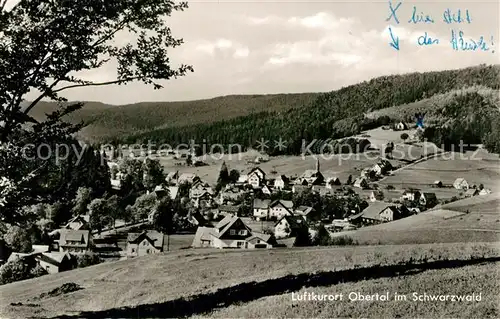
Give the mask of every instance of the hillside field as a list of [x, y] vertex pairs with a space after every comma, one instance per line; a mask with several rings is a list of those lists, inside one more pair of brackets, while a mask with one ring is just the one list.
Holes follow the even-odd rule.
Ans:
[[[467, 242], [495, 242], [500, 241], [500, 215], [498, 214], [500, 198], [500, 194], [490, 194], [461, 200], [437, 207], [431, 210], [398, 220], [378, 225], [363, 227], [358, 230], [332, 233], [335, 236], [347, 236], [364, 244], [399, 244], [420, 243]], [[464, 212], [469, 209], [469, 214]]]
[[[444, 260], [499, 257], [498, 245], [485, 243], [462, 243], [454, 244], [375, 246], [304, 248], [240, 251], [222, 251], [210, 249], [189, 250], [112, 262], [0, 286], [0, 317], [51, 317], [64, 314], [75, 315], [80, 312], [82, 317], [91, 318], [158, 317], [181, 316], [184, 310], [188, 312], [199, 310], [196, 306], [189, 306], [190, 303], [198, 302], [203, 305], [204, 312], [217, 309], [219, 302], [209, 296], [220, 289], [222, 298], [230, 304], [245, 300], [250, 301], [258, 297], [252, 293], [234, 291], [231, 295], [222, 292], [226, 288], [235, 287], [239, 284], [252, 282], [269, 283], [273, 289], [264, 288], [256, 290], [264, 297], [279, 294], [278, 289], [288, 289], [282, 285], [272, 284], [272, 280], [283, 280], [294, 287], [292, 291], [307, 286], [308, 278], [314, 278], [315, 274], [378, 265], [393, 265], [410, 260], [441, 263], [440, 267], [448, 267]], [[75, 283], [84, 288], [75, 292], [40, 299], [40, 295], [62, 285], [64, 283]], [[417, 278], [410, 275], [400, 278], [409, 285]], [[179, 307], [170, 309], [168, 305], [171, 300], [178, 300]], [[177, 313], [163, 312], [164, 307]], [[189, 296], [197, 296], [192, 299], [181, 299]], [[361, 280], [357, 274], [352, 280]], [[448, 281], [443, 277], [443, 285]], [[250, 286], [244, 289], [255, 289]]]
[[[496, 293], [500, 288], [500, 278], [497, 272], [500, 262], [476, 266], [470, 266], [458, 269], [432, 270], [417, 274], [412, 277], [386, 278], [354, 283], [343, 283], [333, 286], [317, 288], [306, 287], [296, 292], [279, 295], [267, 297], [241, 305], [233, 305], [196, 318], [253, 318], [286, 317], [315, 318], [341, 318], [345, 317], [356, 318], [430, 318], [494, 318], [499, 316], [500, 295]], [[464, 294], [481, 293], [481, 302], [473, 302], [415, 301], [412, 293], [423, 294]], [[335, 301], [297, 301], [297, 296], [312, 292], [318, 295], [327, 294], [333, 295], [342, 294], [343, 299]], [[366, 295], [384, 294], [388, 292], [390, 297], [389, 301], [349, 301], [349, 295], [357, 292]], [[394, 293], [405, 296], [406, 300], [395, 300]]]

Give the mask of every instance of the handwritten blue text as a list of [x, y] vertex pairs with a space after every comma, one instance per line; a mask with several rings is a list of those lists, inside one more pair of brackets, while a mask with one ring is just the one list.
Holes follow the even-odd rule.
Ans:
[[461, 50], [462, 51], [489, 51], [488, 44], [484, 41], [484, 37], [482, 35], [478, 41], [471, 39], [467, 39], [469, 40], [464, 39], [464, 35], [463, 31], [455, 32], [455, 30], [452, 30], [452, 34], [451, 39], [452, 48], [457, 51]]
[[399, 23], [399, 21], [396, 12], [398, 10], [402, 3], [400, 2], [397, 4], [395, 8], [393, 6], [391, 1], [389, 1], [389, 8], [391, 12], [390, 16], [386, 19], [386, 21], [390, 21], [390, 20], [393, 16], [395, 21], [398, 25]]
[[439, 44], [439, 39], [434, 39], [429, 36], [428, 35], [426, 31], [424, 34], [425, 35], [420, 36], [417, 41], [420, 46], [428, 45]]
[[412, 17], [409, 19], [408, 23], [415, 23], [413, 24], [422, 23], [434, 23], [434, 21], [431, 16], [427, 15], [422, 12], [419, 14], [417, 13], [417, 9], [415, 5], [413, 8], [413, 10]]
[[443, 21], [448, 24], [457, 23], [464, 23], [466, 22], [470, 24], [472, 19], [471, 18], [468, 10], [465, 10], [465, 17], [462, 16], [462, 14], [461, 10], [458, 10], [456, 14], [451, 12], [449, 8], [443, 12]]

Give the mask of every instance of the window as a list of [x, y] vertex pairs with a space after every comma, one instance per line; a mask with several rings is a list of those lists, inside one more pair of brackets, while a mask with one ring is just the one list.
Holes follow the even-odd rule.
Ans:
[[133, 253], [135, 253], [135, 248], [132, 248], [131, 251]]
[[143, 241], [143, 246], [146, 246], [147, 244], [147, 242], [145, 241]]
[[150, 253], [150, 249], [147, 249], [146, 252], [148, 255]]
[[247, 230], [240, 230], [239, 232], [239, 236], [240, 235], [244, 236], [247, 235]]
[[235, 235], [236, 233], [237, 232], [233, 229], [230, 230], [230, 235]]
[[243, 241], [238, 241], [237, 243], [237, 247], [242, 247], [244, 243]]

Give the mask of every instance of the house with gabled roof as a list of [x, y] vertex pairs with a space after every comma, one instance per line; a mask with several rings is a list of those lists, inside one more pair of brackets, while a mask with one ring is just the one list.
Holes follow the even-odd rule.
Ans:
[[477, 189], [471, 189], [473, 188], [469, 189], [465, 192], [464, 196], [467, 197], [471, 197], [475, 196], [479, 194], [479, 190]]
[[127, 257], [133, 257], [142, 256], [161, 253], [163, 251], [164, 239], [164, 234], [160, 232], [153, 230], [146, 230], [140, 233], [128, 233], [127, 240]]
[[354, 182], [353, 186], [359, 188], [364, 189], [368, 188], [368, 182], [366, 178], [364, 177], [358, 177]]
[[261, 190], [263, 194], [270, 195], [272, 194], [272, 192], [269, 186], [264, 184], [263, 186], [262, 184]]
[[170, 172], [167, 174], [165, 179], [167, 183], [177, 183], [177, 181], [179, 177], [179, 171], [173, 171], [175, 172]]
[[308, 232], [308, 228], [307, 224], [305, 220], [302, 216], [285, 215], [276, 222], [274, 229], [274, 234], [276, 239], [280, 239], [284, 238], [295, 237], [302, 233], [302, 234]]
[[463, 178], [458, 178], [454, 181], [453, 185], [455, 189], [462, 190], [468, 190], [469, 188], [469, 183]]
[[73, 259], [68, 252], [42, 252], [44, 253], [39, 253], [34, 256], [36, 263], [50, 274], [57, 273], [64, 271], [70, 270], [74, 268]]
[[334, 188], [336, 186], [341, 186], [342, 184], [339, 178], [337, 177], [331, 177], [326, 180], [326, 187], [332, 189], [330, 188]]
[[254, 188], [259, 188], [264, 184], [266, 179], [266, 175], [264, 171], [259, 167], [254, 167], [247, 175], [247, 183], [253, 187]]
[[307, 206], [298, 206], [294, 211], [294, 215], [302, 216], [306, 222], [320, 221], [321, 217], [318, 211], [316, 211], [313, 207]]
[[277, 177], [274, 182], [274, 188], [280, 190], [282, 190], [288, 187], [290, 181], [288, 177], [284, 175], [281, 175]]
[[242, 249], [249, 248], [272, 248], [273, 236], [254, 232], [238, 217], [228, 215], [214, 227], [199, 227], [194, 237], [192, 247], [213, 247], [222, 249], [227, 248], [238, 248]]
[[479, 193], [480, 196], [482, 196], [486, 195], [491, 194], [491, 190], [486, 188], [483, 188]]
[[299, 183], [303, 185], [320, 185], [324, 183], [325, 179], [321, 172], [320, 173], [320, 168], [319, 159], [316, 159], [316, 166], [314, 170], [306, 170], [298, 179], [297, 183]]
[[401, 197], [401, 200], [413, 201], [418, 200], [421, 196], [421, 195], [420, 191], [413, 189], [409, 189], [404, 191]]
[[242, 205], [220, 205], [218, 208], [218, 212], [219, 214], [228, 215], [233, 215], [237, 216], [238, 213], [241, 206]]
[[90, 220], [90, 215], [77, 215], [68, 221], [66, 225], [62, 228], [68, 229], [79, 230], [89, 230], [90, 228], [89, 222]]
[[279, 219], [285, 215], [289, 215], [289, 216], [293, 215], [293, 202], [288, 200], [275, 200], [269, 204], [269, 218], [272, 219]]
[[438, 200], [436, 194], [434, 193], [433, 193], [426, 192], [422, 193], [419, 200], [421, 205], [425, 206], [427, 208], [431, 208], [437, 205], [438, 204]]
[[383, 223], [399, 219], [402, 217], [401, 210], [400, 212], [399, 208], [392, 204], [383, 202], [372, 202], [369, 206], [359, 213], [355, 215], [349, 217], [348, 220], [353, 223], [361, 223], [366, 225]]
[[271, 200], [266, 199], [264, 200], [260, 200], [262, 199], [255, 198], [253, 201], [253, 216], [258, 220], [264, 220], [269, 218], [269, 207], [271, 203]]
[[90, 231], [88, 230], [59, 229], [59, 239], [55, 241], [58, 245], [60, 252], [68, 252], [78, 254], [82, 254], [90, 250], [90, 242], [91, 238]]
[[380, 190], [375, 190], [371, 192], [369, 198], [371, 202], [380, 201], [382, 201], [384, 198], [384, 193]]

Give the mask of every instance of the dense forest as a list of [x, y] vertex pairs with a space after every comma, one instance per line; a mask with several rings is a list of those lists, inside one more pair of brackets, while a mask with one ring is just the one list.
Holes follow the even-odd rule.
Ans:
[[[500, 89], [500, 66], [487, 66], [483, 65], [465, 69], [434, 72], [387, 76], [377, 78], [321, 95], [307, 107], [293, 108], [280, 112], [266, 111], [210, 123], [163, 128], [137, 134], [132, 133], [112, 140], [116, 143], [147, 143], [175, 145], [193, 140], [197, 143], [216, 144], [239, 144], [247, 147], [256, 146], [256, 142], [261, 139], [275, 141], [281, 138], [287, 142], [287, 148], [279, 153], [290, 154], [299, 154], [303, 146], [303, 140], [308, 141], [318, 140], [314, 148], [318, 150], [325, 143], [357, 133], [386, 123], [388, 117], [370, 118], [364, 115], [370, 112], [423, 100], [438, 94], [473, 86], [479, 86], [496, 90]], [[443, 119], [453, 119], [457, 116], [469, 119], [479, 111], [478, 105], [488, 104], [479, 93], [464, 97], [458, 96], [452, 98], [443, 115]], [[472, 141], [494, 140], [499, 127], [489, 123], [486, 127], [491, 128], [491, 132], [469, 130], [467, 134], [473, 134], [474, 138], [468, 137]], [[492, 122], [498, 112], [498, 105], [491, 105], [481, 112], [481, 119], [491, 112]], [[452, 133], [443, 130], [432, 139], [449, 142], [459, 137], [455, 132], [450, 138], [440, 137]], [[487, 143], [491, 150], [499, 151], [495, 143]], [[452, 125], [447, 120], [448, 126], [459, 125], [459, 121]], [[277, 152], [271, 146], [269, 153]], [[476, 125], [475, 119], [471, 125]]]
[[[244, 116], [270, 110], [277, 112], [285, 111], [290, 109], [310, 105], [321, 93], [291, 93], [289, 94], [248, 95], [232, 95], [200, 100], [172, 102], [144, 102], [118, 106], [105, 104], [98, 102], [85, 102], [84, 107], [66, 116], [65, 120], [72, 123], [83, 121], [88, 125], [80, 131], [79, 137], [90, 142], [105, 141], [114, 137], [147, 132], [154, 129], [216, 122], [222, 119], [226, 120], [240, 116]], [[39, 102], [35, 108], [30, 112], [31, 116], [39, 120], [45, 118], [47, 114], [57, 109], [57, 104], [52, 102]]]

